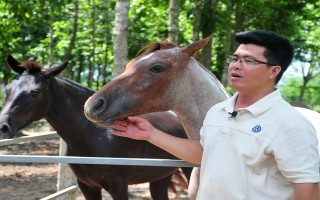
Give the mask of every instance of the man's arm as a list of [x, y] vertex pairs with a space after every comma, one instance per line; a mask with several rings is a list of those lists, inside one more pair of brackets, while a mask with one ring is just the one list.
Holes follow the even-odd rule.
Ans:
[[319, 188], [318, 183], [292, 183], [293, 188], [294, 192], [294, 200], [320, 200], [319, 192]]
[[152, 126], [147, 120], [140, 117], [129, 117], [124, 120], [118, 120], [112, 125], [113, 129], [112, 134], [133, 139], [140, 140], [145, 140], [161, 148], [179, 158], [188, 162], [199, 164], [201, 163], [203, 149], [201, 145], [199, 140], [194, 140], [181, 138], [173, 136], [159, 130]]
[[201, 145], [199, 140], [186, 139], [173, 136], [163, 132], [162, 131], [158, 129], [154, 129], [154, 131], [151, 135], [151, 137], [147, 140], [151, 143], [159, 147], [179, 158], [188, 162], [199, 164], [201, 163], [201, 161], [203, 149]]

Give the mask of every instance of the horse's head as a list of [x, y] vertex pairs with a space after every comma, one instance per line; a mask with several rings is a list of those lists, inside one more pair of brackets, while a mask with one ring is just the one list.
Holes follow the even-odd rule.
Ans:
[[49, 88], [50, 80], [57, 75], [67, 66], [67, 62], [59, 66], [47, 70], [43, 70], [41, 65], [33, 61], [29, 61], [20, 63], [11, 56], [8, 56], [7, 60], [8, 64], [12, 70], [19, 74], [19, 77], [11, 83], [6, 86], [5, 91], [5, 98], [3, 107], [0, 113], [0, 138], [9, 138], [13, 137], [15, 132], [23, 128], [30, 123], [44, 117], [50, 103], [48, 99], [49, 95]]
[[189, 82], [184, 82], [180, 80], [186, 70], [185, 68], [192, 63], [196, 63], [192, 56], [203, 47], [207, 44], [211, 37], [207, 38], [185, 47], [180, 48], [173, 44], [165, 41], [154, 43], [144, 48], [145, 52], [128, 63], [124, 72], [109, 83], [105, 85], [91, 97], [87, 101], [85, 105], [85, 113], [88, 119], [103, 126], [107, 126], [111, 124], [117, 119], [126, 117], [130, 115], [136, 115], [145, 113], [170, 110], [171, 109], [166, 102], [169, 101], [179, 104], [179, 99], [173, 89], [179, 87], [182, 91], [185, 84], [192, 84], [192, 80]]

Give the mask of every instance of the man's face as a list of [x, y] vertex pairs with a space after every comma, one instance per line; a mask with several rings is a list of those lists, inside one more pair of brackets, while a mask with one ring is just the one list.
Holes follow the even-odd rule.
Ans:
[[[267, 64], [261, 63], [263, 62], [267, 63], [268, 62], [264, 55], [265, 48], [263, 47], [251, 44], [241, 44], [234, 53], [232, 62], [229, 65], [228, 71], [228, 75], [229, 83], [232, 88], [240, 93], [247, 93], [258, 92], [266, 88], [274, 87], [274, 77], [278, 74], [280, 67], [278, 66], [268, 66]], [[274, 67], [278, 67], [276, 71], [274, 71]]]

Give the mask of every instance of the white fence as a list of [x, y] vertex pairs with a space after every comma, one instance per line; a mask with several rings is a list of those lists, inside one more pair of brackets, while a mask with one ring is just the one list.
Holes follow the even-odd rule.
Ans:
[[[0, 155], [0, 162], [8, 162], [31, 163], [60, 163], [58, 177], [58, 185], [57, 183], [58, 192], [41, 199], [42, 200], [49, 200], [58, 198], [67, 194], [69, 195], [69, 199], [75, 199], [75, 192], [78, 188], [75, 182], [75, 178], [73, 174], [67, 166], [62, 166], [68, 163], [77, 164], [96, 164], [119, 165], [129, 165], [152, 166], [175, 167], [192, 167], [199, 166], [181, 160], [165, 159], [144, 159], [122, 158], [91, 157], [83, 157], [63, 156], [61, 155], [65, 155], [65, 143], [60, 139], [60, 156], [41, 156], [19, 155]], [[26, 136], [18, 138], [0, 140], [0, 146], [15, 144], [32, 140], [39, 140], [50, 139], [59, 136], [54, 132], [45, 134], [41, 134], [34, 136]], [[63, 181], [60, 179], [64, 179]]]

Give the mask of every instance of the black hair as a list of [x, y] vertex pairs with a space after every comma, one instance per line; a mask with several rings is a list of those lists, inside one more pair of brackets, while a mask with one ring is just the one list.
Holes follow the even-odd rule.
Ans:
[[281, 67], [281, 71], [276, 78], [275, 84], [277, 84], [281, 78], [283, 74], [291, 63], [294, 55], [294, 50], [292, 45], [289, 40], [273, 32], [266, 31], [260, 30], [254, 30], [250, 31], [241, 32], [236, 34], [235, 38], [238, 44], [252, 44], [264, 47], [266, 49], [264, 53], [268, 63], [272, 63]]

